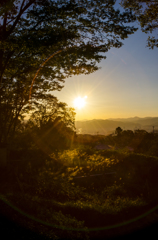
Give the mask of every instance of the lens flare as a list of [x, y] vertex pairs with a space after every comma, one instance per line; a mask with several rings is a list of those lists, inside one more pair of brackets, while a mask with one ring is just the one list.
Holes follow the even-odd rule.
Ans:
[[86, 100], [87, 96], [83, 97], [77, 97], [74, 101], [74, 107], [80, 109], [84, 107], [86, 103], [85, 98]]

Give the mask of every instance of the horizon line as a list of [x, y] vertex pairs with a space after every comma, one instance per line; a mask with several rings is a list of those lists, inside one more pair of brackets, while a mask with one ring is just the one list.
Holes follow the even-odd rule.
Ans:
[[120, 119], [124, 119], [137, 118], [141, 119], [146, 118], [158, 118], [158, 116], [150, 117], [151, 116], [144, 117], [140, 117], [136, 116], [134, 117], [116, 117], [104, 118], [100, 118], [86, 119], [74, 120], [77, 121], [84, 121], [99, 120], [105, 120]]

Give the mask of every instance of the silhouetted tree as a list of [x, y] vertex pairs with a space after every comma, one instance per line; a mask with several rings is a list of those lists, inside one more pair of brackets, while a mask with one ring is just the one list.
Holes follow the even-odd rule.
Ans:
[[127, 23], [135, 21], [135, 17], [131, 13], [131, 11], [120, 12], [114, 8], [115, 2], [110, 0], [105, 1], [95, 0], [70, 0], [66, 1], [60, 0], [24, 0], [20, 1], [16, 0], [6, 1], [2, 0], [0, 3], [0, 94], [0, 142], [6, 142], [9, 135], [14, 135], [15, 129], [19, 118], [29, 111], [29, 99], [31, 99], [31, 105], [32, 111], [41, 102], [48, 97], [49, 93], [53, 91], [62, 89], [62, 84], [66, 78], [76, 74], [88, 74], [98, 70], [97, 63], [106, 58], [105, 54], [110, 48], [114, 47], [118, 48], [122, 46], [122, 41], [138, 29], [131, 26], [127, 26]]
[[119, 135], [121, 134], [123, 130], [122, 131], [121, 127], [117, 127], [115, 131], [116, 134]]
[[147, 131], [142, 129], [141, 131], [141, 129], [137, 129], [136, 131], [135, 129], [135, 135], [139, 136], [143, 136], [147, 134]]
[[32, 139], [37, 146], [41, 148], [41, 147], [47, 149], [46, 151], [50, 152], [55, 149], [61, 149], [70, 147], [76, 134], [75, 131], [75, 113], [73, 108], [68, 108], [66, 103], [58, 102], [56, 98], [55, 100], [50, 103], [51, 104], [46, 106], [44, 105], [32, 114], [28, 123], [32, 127], [31, 131]]
[[134, 137], [134, 132], [131, 130], [125, 130], [123, 131], [122, 131], [121, 135], [121, 139], [118, 141], [122, 141], [120, 142], [125, 146], [130, 145], [132, 140]]
[[134, 132], [131, 130], [124, 130], [122, 133], [123, 136], [129, 137], [129, 138], [134, 136]]
[[[146, 33], [154, 33], [152, 32], [158, 30], [158, 1], [154, 0], [133, 0], [135, 1], [129, 0], [122, 0], [121, 2], [123, 7], [126, 9], [132, 9], [133, 12], [137, 18], [141, 27], [141, 30]], [[158, 47], [158, 39], [154, 36], [150, 37], [149, 35], [148, 39], [148, 43], [147, 46], [151, 49], [155, 48], [153, 47]]]

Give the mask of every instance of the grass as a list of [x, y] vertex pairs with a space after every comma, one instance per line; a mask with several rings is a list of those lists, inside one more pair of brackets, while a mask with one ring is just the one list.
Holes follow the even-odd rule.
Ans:
[[[34, 221], [30, 224], [28, 219], [22, 220], [23, 224], [36, 231], [54, 239], [59, 239], [63, 237], [69, 239], [85, 239], [92, 238], [97, 234], [101, 234], [96, 230], [94, 235], [87, 229], [99, 229], [103, 228], [101, 232], [108, 236], [113, 236], [112, 228], [117, 228], [116, 235], [146, 226], [150, 223], [158, 220], [158, 215], [156, 210], [150, 211], [158, 201], [157, 186], [153, 184], [157, 179], [151, 170], [157, 168], [158, 162], [157, 158], [147, 157], [143, 155], [125, 153], [114, 151], [87, 151], [78, 149], [58, 153], [58, 157], [52, 154], [49, 159], [45, 160], [45, 163], [37, 168], [38, 164], [36, 162], [36, 168], [30, 161], [28, 165], [23, 163], [17, 167], [13, 166], [1, 174], [1, 180], [0, 191], [5, 201], [10, 203], [33, 218], [39, 219], [41, 222]], [[116, 175], [106, 175], [75, 180], [73, 176], [81, 176], [94, 173], [105, 173], [113, 170], [116, 171]], [[142, 168], [147, 177], [147, 187], [144, 183]], [[77, 233], [72, 229], [78, 229]], [[79, 163], [74, 164], [74, 160]], [[17, 221], [22, 218], [17, 217]], [[53, 230], [49, 229], [51, 225]], [[125, 230], [122, 226], [126, 226]]]

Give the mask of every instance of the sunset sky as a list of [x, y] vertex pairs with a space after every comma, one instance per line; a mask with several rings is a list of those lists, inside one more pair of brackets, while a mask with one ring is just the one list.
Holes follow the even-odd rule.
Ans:
[[63, 89], [59, 92], [53, 92], [54, 95], [58, 97], [59, 100], [67, 103], [69, 107], [74, 107], [74, 99], [78, 97], [83, 97], [87, 96], [85, 106], [81, 108], [75, 108], [76, 114], [76, 120], [81, 120], [119, 118], [136, 117], [134, 116], [143, 117], [158, 117], [158, 47], [151, 50], [146, 47], [148, 35], [139, 30], [127, 39], [123, 41], [124, 45], [118, 49], [113, 48], [105, 55], [108, 57], [99, 64], [101, 69], [92, 74], [74, 76], [70, 78], [66, 79]]

